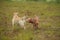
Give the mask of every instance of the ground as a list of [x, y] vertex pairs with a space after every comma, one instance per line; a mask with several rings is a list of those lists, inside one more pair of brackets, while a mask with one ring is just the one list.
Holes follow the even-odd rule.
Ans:
[[[0, 40], [60, 40], [60, 4], [55, 3], [51, 3], [37, 2], [9, 2], [3, 1], [5, 2], [0, 2]], [[14, 12], [17, 11], [19, 12], [19, 16], [24, 16], [26, 14], [30, 16], [28, 17], [34, 17], [34, 15], [38, 15], [39, 17], [39, 29], [38, 30], [34, 30], [32, 27], [32, 24], [27, 23], [26, 25], [25, 25], [27, 29], [25, 30], [20, 27], [21, 26], [15, 25], [15, 27], [13, 31], [12, 30], [13, 28], [11, 24], [11, 20], [13, 15], [13, 11]], [[25, 12], [28, 11], [28, 13]]]

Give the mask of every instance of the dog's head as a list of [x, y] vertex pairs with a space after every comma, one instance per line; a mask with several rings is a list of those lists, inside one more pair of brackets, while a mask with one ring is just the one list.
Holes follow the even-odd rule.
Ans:
[[18, 12], [14, 12], [13, 15], [18, 15]]

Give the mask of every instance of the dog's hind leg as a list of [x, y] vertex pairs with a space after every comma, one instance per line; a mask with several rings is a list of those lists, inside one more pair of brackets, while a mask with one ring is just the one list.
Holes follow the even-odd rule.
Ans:
[[25, 22], [23, 21], [19, 21], [19, 25], [23, 28], [26, 29], [25, 26]]

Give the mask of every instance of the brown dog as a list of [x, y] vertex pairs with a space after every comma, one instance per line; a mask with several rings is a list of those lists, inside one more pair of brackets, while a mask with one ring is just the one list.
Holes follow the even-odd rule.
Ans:
[[35, 15], [35, 17], [33, 18], [29, 18], [28, 17], [27, 22], [32, 24], [35, 30], [36, 29], [38, 28], [39, 21], [39, 17]]

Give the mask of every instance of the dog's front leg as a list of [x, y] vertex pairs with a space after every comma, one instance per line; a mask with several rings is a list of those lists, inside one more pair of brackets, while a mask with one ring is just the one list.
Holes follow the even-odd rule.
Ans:
[[14, 29], [15, 20], [13, 19], [12, 19], [12, 25]]

